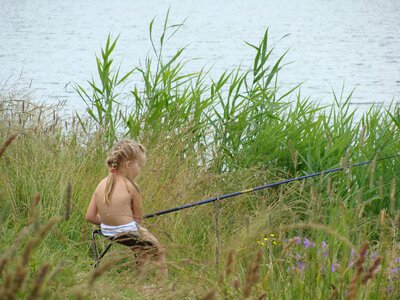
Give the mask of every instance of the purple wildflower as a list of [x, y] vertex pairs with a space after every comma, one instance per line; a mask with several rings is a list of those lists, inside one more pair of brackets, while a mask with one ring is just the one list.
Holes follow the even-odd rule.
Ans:
[[303, 244], [305, 248], [308, 248], [316, 246], [314, 245], [316, 244], [312, 242], [308, 239], [306, 238], [303, 240]]
[[393, 290], [393, 286], [390, 285], [388, 288], [388, 293], [391, 294], [392, 294]]
[[333, 273], [337, 271], [340, 267], [340, 263], [337, 261], [335, 261], [335, 262], [331, 264], [331, 272]]
[[298, 263], [298, 268], [300, 271], [304, 271], [306, 266], [306, 264], [304, 262], [300, 261]]
[[[323, 250], [327, 250], [328, 247], [326, 242], [324, 240], [321, 244], [321, 249]], [[328, 251], [324, 251], [318, 250], [318, 254], [319, 256], [322, 252], [322, 254], [324, 258], [328, 256]]]

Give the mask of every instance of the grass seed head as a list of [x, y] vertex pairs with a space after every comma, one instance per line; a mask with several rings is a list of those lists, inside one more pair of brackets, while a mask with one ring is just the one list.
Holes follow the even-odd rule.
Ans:
[[17, 136], [16, 134], [15, 134], [11, 136], [5, 141], [0, 149], [0, 159], [1, 157], [4, 153], [8, 147], [14, 140]]
[[368, 280], [372, 279], [374, 275], [378, 272], [379, 268], [381, 265], [383, 258], [384, 257], [378, 256], [375, 260], [373, 264], [368, 270], [368, 271], [364, 276], [362, 279], [362, 284], [365, 285], [368, 281]]
[[44, 264], [40, 269], [38, 273], [35, 281], [32, 287], [31, 293], [30, 294], [27, 299], [29, 300], [38, 299], [40, 295], [40, 291], [42, 288], [44, 284], [45, 280], [45, 278], [49, 270], [50, 266], [49, 264]]
[[353, 277], [348, 288], [347, 299], [354, 299], [356, 296], [357, 291], [358, 287], [358, 282], [360, 277], [363, 270], [363, 265], [365, 261], [369, 245], [366, 241], [362, 246], [360, 250], [359, 257], [355, 263], [355, 272]]
[[263, 253], [262, 249], [260, 249], [257, 254], [256, 259], [254, 263], [249, 265], [247, 272], [246, 281], [243, 288], [243, 294], [244, 298], [248, 298], [250, 295], [251, 290], [253, 286], [257, 283], [260, 277], [260, 276], [259, 272], [262, 259], [262, 255]]

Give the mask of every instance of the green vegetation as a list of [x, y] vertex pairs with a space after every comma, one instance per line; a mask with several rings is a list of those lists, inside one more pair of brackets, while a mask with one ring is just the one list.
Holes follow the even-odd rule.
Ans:
[[[333, 106], [321, 107], [310, 99], [302, 97], [296, 87], [287, 91], [280, 91], [277, 76], [284, 64], [284, 54], [271, 62], [273, 50], [268, 44], [268, 30], [257, 45], [248, 44], [254, 49], [254, 64], [251, 70], [228, 70], [216, 79], [211, 79], [206, 72], [186, 73], [181, 48], [171, 57], [163, 57], [164, 46], [183, 24], [169, 25], [167, 15], [159, 38], [155, 38], [154, 21], [149, 25], [152, 50], [143, 65], [134, 67], [126, 74], [120, 75], [119, 67], [114, 65], [113, 54], [118, 39], [109, 38], [97, 61], [99, 81], [91, 80], [88, 87], [79, 84], [75, 88], [87, 106], [88, 116], [62, 117], [63, 106], [38, 106], [30, 97], [7, 85], [0, 88], [0, 214], [0, 299], [28, 298], [115, 299], [396, 299], [400, 296], [399, 202], [398, 159], [378, 160], [398, 153], [400, 110], [393, 105], [386, 109], [373, 106], [362, 115], [350, 109], [351, 96], [333, 95]], [[159, 284], [152, 271], [145, 277], [136, 274], [131, 250], [115, 245], [95, 272], [91, 268], [93, 261], [90, 246], [92, 226], [83, 220], [87, 204], [98, 181], [106, 175], [104, 161], [107, 148], [123, 135], [140, 140], [149, 150], [148, 161], [139, 180], [147, 213], [279, 180], [373, 159], [369, 165], [228, 199], [223, 201], [146, 220], [145, 226], [152, 230], [166, 248], [170, 275], [167, 283]], [[133, 84], [134, 75], [141, 79]]]

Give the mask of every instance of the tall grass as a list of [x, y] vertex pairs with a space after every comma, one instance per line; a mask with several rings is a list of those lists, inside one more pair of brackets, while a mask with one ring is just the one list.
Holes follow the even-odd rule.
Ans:
[[[253, 68], [228, 70], [216, 79], [209, 78], [207, 72], [186, 73], [181, 49], [170, 57], [163, 57], [163, 50], [182, 24], [168, 25], [168, 15], [162, 26], [160, 38], [155, 40], [156, 20], [150, 23], [150, 39], [153, 51], [142, 65], [130, 67], [132, 71], [121, 77], [111, 58], [119, 40], [108, 37], [101, 56], [97, 58], [99, 82], [92, 78], [88, 88], [77, 84], [77, 90], [87, 105], [87, 116], [61, 117], [63, 106], [38, 105], [27, 95], [6, 87], [0, 88], [0, 142], [5, 145], [0, 151], [0, 253], [0, 290], [7, 290], [7, 298], [44, 297], [146, 299], [397, 299], [399, 294], [399, 248], [398, 159], [377, 160], [398, 153], [397, 140], [399, 136], [398, 107], [393, 105], [385, 109], [372, 106], [367, 112], [360, 114], [351, 109], [351, 95], [332, 94], [332, 106], [321, 107], [310, 98], [304, 98], [296, 88], [281, 92], [277, 75], [284, 70], [284, 54], [273, 61], [267, 30], [259, 43], [250, 44], [255, 54]], [[116, 245], [102, 262], [102, 268], [93, 272], [90, 245], [91, 226], [84, 221], [86, 206], [98, 181], [105, 176], [104, 159], [108, 146], [124, 135], [141, 140], [149, 150], [149, 159], [139, 179], [146, 213], [282, 179], [372, 159], [369, 165], [224, 200], [216, 207], [207, 205], [146, 220], [145, 226], [152, 230], [166, 248], [170, 277], [161, 287], [150, 272], [146, 277], [135, 273], [134, 259], [128, 249]], [[129, 79], [136, 74], [143, 81], [134, 86]], [[47, 224], [52, 224], [52, 230], [36, 236]], [[24, 254], [33, 243], [36, 250], [24, 258]]]

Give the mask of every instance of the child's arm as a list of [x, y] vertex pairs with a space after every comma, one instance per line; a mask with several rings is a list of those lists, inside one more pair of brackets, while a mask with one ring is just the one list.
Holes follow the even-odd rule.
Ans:
[[99, 215], [98, 216], [98, 211], [96, 203], [96, 197], [95, 193], [93, 194], [87, 209], [86, 216], [86, 220], [94, 224], [99, 225], [101, 224], [101, 219]]
[[129, 190], [131, 190], [132, 202], [132, 210], [134, 219], [139, 225], [142, 221], [143, 219], [143, 213], [142, 204], [141, 195], [137, 186], [135, 185], [134, 187]]

